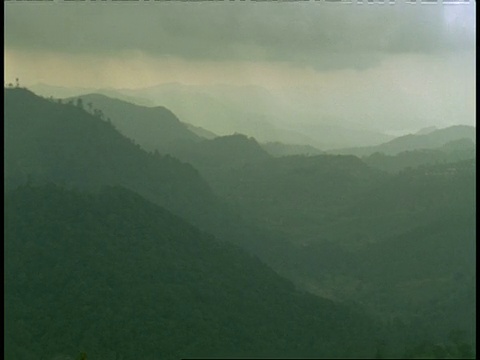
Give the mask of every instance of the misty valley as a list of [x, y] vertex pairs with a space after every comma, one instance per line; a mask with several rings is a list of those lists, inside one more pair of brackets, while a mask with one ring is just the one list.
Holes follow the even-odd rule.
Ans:
[[[476, 358], [476, 142], [475, 127], [466, 125], [419, 129], [415, 133], [399, 136], [329, 126], [299, 130], [271, 126], [267, 118], [255, 122], [254, 104], [222, 122], [218, 119], [193, 121], [195, 109], [209, 115], [214, 108], [220, 116], [236, 113], [245, 89], [213, 89], [199, 95], [177, 87], [164, 86], [150, 93], [118, 90], [85, 93], [41, 87], [24, 88], [18, 84], [4, 87], [4, 243], [5, 359], [65, 360], [70, 359], [133, 360], [199, 358], [452, 358]], [[153, 94], [180, 108], [178, 113], [172, 108], [152, 103]], [[267, 96], [261, 92], [248, 95], [250, 99]]]

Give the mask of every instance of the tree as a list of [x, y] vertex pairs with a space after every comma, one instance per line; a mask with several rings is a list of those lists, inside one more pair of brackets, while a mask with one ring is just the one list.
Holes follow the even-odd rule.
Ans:
[[102, 110], [96, 109], [94, 109], [94, 116], [99, 118], [103, 120], [104, 119], [104, 115]]
[[77, 98], [76, 102], [76, 106], [79, 108], [83, 109], [83, 100], [81, 98]]

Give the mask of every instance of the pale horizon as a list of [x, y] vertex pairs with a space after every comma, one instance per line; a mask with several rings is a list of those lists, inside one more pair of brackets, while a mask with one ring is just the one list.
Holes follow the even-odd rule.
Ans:
[[[350, 124], [385, 133], [402, 133], [430, 126], [444, 127], [458, 124], [475, 125], [476, 95], [475, 2], [460, 5], [426, 4], [409, 5], [399, 1], [394, 4], [352, 5], [321, 2], [291, 3], [177, 3], [129, 4], [67, 3], [33, 4], [8, 2], [4, 4], [5, 16], [4, 78], [7, 83], [19, 78], [22, 85], [28, 87], [39, 83], [68, 88], [135, 90], [166, 84], [179, 84], [186, 87], [211, 87], [219, 84], [232, 87], [255, 86], [266, 90], [290, 113], [301, 112], [303, 122], [334, 121], [339, 125]], [[269, 116], [275, 117], [275, 110], [265, 109]], [[279, 119], [284, 124], [289, 120]]]

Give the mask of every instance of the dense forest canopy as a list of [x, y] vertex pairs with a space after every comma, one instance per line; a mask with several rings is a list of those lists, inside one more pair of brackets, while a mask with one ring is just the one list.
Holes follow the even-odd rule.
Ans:
[[[475, 341], [476, 191], [475, 139], [469, 126], [434, 130], [385, 142], [383, 149], [396, 149], [400, 152], [328, 154], [311, 148], [260, 144], [255, 138], [239, 134], [216, 137], [198, 135], [166, 108], [148, 108], [109, 98], [44, 99], [19, 86], [4, 89], [5, 171], [5, 355], [12, 359], [72, 357], [84, 350], [92, 359], [171, 359], [202, 356], [322, 357], [473, 358]], [[150, 132], [134, 133], [141, 123], [150, 125]], [[87, 106], [87, 99], [97, 100], [99, 108]]]
[[93, 359], [176, 359], [180, 357], [217, 356], [271, 356], [370, 357], [374, 352], [376, 330], [373, 321], [357, 311], [294, 289], [293, 284], [283, 279], [258, 260], [240, 249], [202, 232], [165, 210], [122, 188], [104, 188], [97, 193], [91, 194], [68, 190], [52, 184], [39, 187], [24, 186], [7, 193], [5, 201], [5, 290], [6, 320], [5, 350], [7, 358], [27, 359], [50, 358], [59, 354], [74, 354], [85, 349]]

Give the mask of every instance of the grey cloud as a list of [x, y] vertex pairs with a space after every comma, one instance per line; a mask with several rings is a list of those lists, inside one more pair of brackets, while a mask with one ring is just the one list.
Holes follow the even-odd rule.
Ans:
[[5, 47], [74, 53], [113, 54], [125, 50], [138, 50], [154, 56], [175, 56], [187, 59], [221, 61], [226, 60], [265, 61], [287, 62], [318, 68], [365, 68], [380, 61], [384, 54], [411, 52], [430, 53], [474, 49], [474, 34], [467, 31], [453, 31], [445, 26], [442, 6], [398, 5], [338, 5], [315, 2], [299, 3], [260, 3], [246, 2], [186, 3], [182, 2], [121, 4], [93, 2], [80, 4], [74, 3], [61, 3], [36, 5], [7, 3], [5, 7]]

